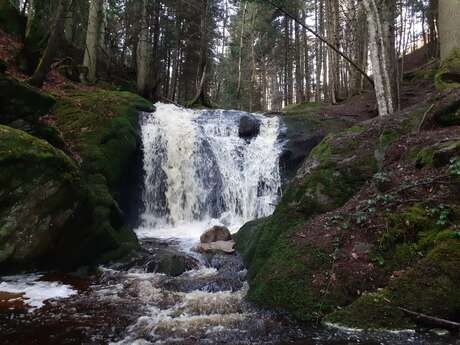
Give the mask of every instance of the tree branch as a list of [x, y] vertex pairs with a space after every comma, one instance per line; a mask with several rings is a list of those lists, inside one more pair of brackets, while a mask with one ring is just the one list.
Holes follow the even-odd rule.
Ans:
[[361, 74], [367, 79], [372, 86], [374, 86], [374, 82], [372, 78], [356, 63], [350, 58], [342, 52], [335, 46], [329, 42], [326, 38], [323, 37], [314, 30], [310, 28], [310, 27], [303, 23], [294, 16], [275, 3], [271, 0], [263, 0], [293, 20], [304, 28], [312, 34], [318, 39], [325, 43], [327, 46], [348, 62]]

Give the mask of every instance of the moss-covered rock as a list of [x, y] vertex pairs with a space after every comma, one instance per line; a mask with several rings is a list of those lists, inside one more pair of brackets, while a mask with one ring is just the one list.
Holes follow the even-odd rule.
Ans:
[[38, 264], [52, 252], [60, 238], [71, 229], [67, 228], [79, 204], [79, 176], [78, 169], [74, 162], [61, 152], [44, 141], [31, 136], [21, 131], [0, 125], [0, 265], [6, 262], [11, 265], [26, 266], [32, 264]]
[[303, 104], [291, 105], [283, 109], [281, 118], [285, 128], [284, 136], [288, 143], [283, 147], [283, 151], [280, 162], [284, 182], [290, 181], [295, 175], [297, 170], [314, 147], [319, 144], [324, 137], [328, 134], [337, 132], [353, 125], [356, 122], [350, 117], [345, 116], [341, 117], [322, 118], [316, 114], [323, 106], [318, 103], [301, 103]]
[[7, 76], [0, 74], [0, 124], [8, 124], [19, 119], [24, 120], [30, 123], [37, 123], [40, 116], [47, 114], [55, 102], [54, 98], [44, 93], [39, 90], [17, 81]]
[[420, 260], [416, 265], [390, 281], [387, 287], [379, 292], [361, 297], [351, 305], [328, 316], [325, 321], [347, 327], [371, 329], [390, 329], [395, 330], [411, 328], [415, 326], [414, 321], [399, 308], [403, 308], [419, 313], [450, 320], [457, 320], [460, 312], [460, 265], [460, 240], [449, 236], [445, 240], [440, 240], [424, 259]]
[[0, 28], [6, 32], [18, 35], [23, 36], [25, 31], [27, 21], [25, 17], [20, 14], [19, 10], [14, 7], [9, 0], [0, 0]]
[[248, 295], [250, 299], [261, 304], [288, 310], [300, 319], [308, 321], [319, 317], [336, 305], [344, 302], [344, 296], [340, 290], [325, 297], [321, 289], [313, 283], [315, 276], [331, 265], [331, 253], [320, 244], [315, 242], [297, 243], [291, 238], [311, 217], [337, 208], [345, 204], [377, 170], [377, 162], [374, 156], [374, 148], [378, 145], [379, 135], [377, 129], [369, 123], [334, 134], [330, 134], [311, 152], [309, 157], [302, 165], [293, 181], [289, 184], [274, 214], [266, 219], [246, 224], [236, 235], [237, 250], [241, 253], [249, 270], [250, 289]]
[[[373, 119], [337, 133], [329, 134], [310, 154], [287, 187], [283, 196], [273, 215], [268, 218], [246, 224], [235, 236], [237, 250], [241, 253], [247, 267], [250, 288], [248, 294], [249, 299], [263, 305], [287, 310], [300, 319], [306, 321], [317, 319], [333, 311], [335, 307], [349, 305], [359, 294], [359, 290], [376, 288], [372, 275], [364, 276], [375, 267], [368, 258], [377, 243], [367, 235], [361, 234], [361, 240], [356, 240], [346, 232], [352, 222], [359, 224], [371, 214], [362, 214], [354, 209], [354, 214], [340, 215], [343, 227], [334, 226], [325, 233], [323, 227], [327, 213], [336, 212], [353, 200], [355, 196], [375, 178], [376, 174], [384, 164], [386, 154], [401, 137], [416, 130], [424, 111], [416, 106], [410, 113], [388, 119]], [[336, 260], [341, 260], [339, 268]]]
[[452, 53], [450, 57], [443, 61], [438, 71], [435, 76], [435, 84], [438, 89], [442, 91], [444, 90], [451, 89], [460, 88], [460, 49], [455, 49]]
[[[64, 144], [76, 162], [72, 160], [61, 151], [35, 137], [9, 127], [1, 127], [7, 140], [2, 138], [0, 145], [0, 163], [2, 167], [0, 175], [0, 223], [2, 242], [1, 254], [2, 270], [12, 271], [33, 265], [70, 268], [80, 265], [104, 262], [120, 257], [138, 247], [137, 239], [132, 230], [126, 226], [123, 212], [117, 201], [124, 197], [116, 193], [127, 171], [132, 168], [131, 161], [139, 149], [137, 129], [137, 118], [139, 110], [151, 110], [152, 106], [149, 102], [131, 93], [113, 92], [96, 89], [90, 92], [75, 93], [63, 97], [59, 95], [51, 117], [59, 131], [38, 122], [29, 130], [42, 136], [57, 146]], [[12, 95], [8, 103], [2, 103], [4, 114], [17, 109], [27, 119], [35, 119], [56, 102], [54, 98], [46, 96], [7, 78], [8, 83], [20, 91], [18, 95]], [[33, 240], [30, 248], [17, 246], [16, 238], [22, 242]], [[37, 238], [29, 236], [33, 228], [36, 232]], [[9, 124], [17, 124], [24, 119], [18, 119]]]
[[[96, 222], [91, 226], [91, 235], [85, 240], [87, 244], [86, 253], [78, 250], [70, 250], [71, 254], [75, 261], [84, 261], [88, 252], [95, 254], [100, 253], [105, 253], [103, 259], [110, 260], [125, 254], [138, 246], [136, 236], [125, 224], [123, 212], [120, 207], [126, 196], [119, 193], [119, 186], [128, 182], [123, 180], [129, 169], [141, 167], [133, 167], [132, 161], [139, 149], [138, 127], [138, 115], [139, 111], [152, 109], [152, 105], [144, 99], [132, 93], [101, 90], [96, 90], [89, 92], [75, 92], [59, 99], [53, 110], [56, 121], [56, 125], [61, 132], [66, 142], [81, 162], [82, 182], [82, 188], [86, 192], [85, 207]], [[64, 248], [69, 248], [73, 239], [69, 238]]]
[[437, 168], [445, 166], [450, 163], [453, 158], [460, 155], [460, 141], [456, 140], [449, 140], [440, 143], [422, 148], [418, 153], [416, 157], [416, 165], [418, 168], [429, 167], [435, 167]]

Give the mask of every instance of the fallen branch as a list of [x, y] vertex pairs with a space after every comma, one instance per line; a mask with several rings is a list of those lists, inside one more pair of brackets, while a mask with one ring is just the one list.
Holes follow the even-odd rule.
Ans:
[[431, 111], [434, 107], [434, 104], [432, 104], [424, 114], [420, 123], [418, 127], [418, 128], [417, 132], [419, 133], [423, 127], [424, 124], [426, 120], [427, 116]]
[[427, 326], [434, 327], [439, 327], [448, 329], [453, 330], [460, 331], [460, 323], [431, 316], [425, 314], [419, 313], [400, 307], [397, 309], [399, 309], [414, 319], [414, 321]]

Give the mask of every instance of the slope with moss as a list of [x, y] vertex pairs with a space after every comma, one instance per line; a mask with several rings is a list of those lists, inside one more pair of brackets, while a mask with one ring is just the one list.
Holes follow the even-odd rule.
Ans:
[[[460, 287], [460, 272], [452, 266], [457, 263], [458, 227], [458, 165], [458, 126], [437, 125], [437, 115], [430, 130], [420, 132], [422, 120], [426, 120], [427, 109], [434, 114], [442, 112], [446, 115], [457, 112], [456, 100], [449, 98], [450, 93], [442, 93], [391, 118], [369, 120], [339, 133], [328, 135], [311, 153], [289, 185], [275, 212], [271, 217], [247, 224], [236, 234], [237, 248], [247, 264], [250, 287], [248, 298], [262, 305], [287, 310], [301, 320], [308, 321], [320, 319], [332, 313], [327, 322], [360, 328], [411, 328], [415, 323], [399, 307], [435, 316], [455, 318], [459, 315], [456, 292]], [[447, 290], [452, 291], [452, 298], [442, 299]]]

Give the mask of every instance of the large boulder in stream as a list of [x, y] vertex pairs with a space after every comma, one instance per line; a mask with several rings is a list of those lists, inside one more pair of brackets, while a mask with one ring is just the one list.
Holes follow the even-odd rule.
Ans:
[[259, 120], [253, 116], [247, 115], [245, 115], [240, 118], [239, 125], [239, 137], [245, 139], [251, 139], [257, 136], [260, 132], [260, 125], [261, 125]]
[[215, 226], [203, 233], [200, 238], [200, 243], [197, 248], [198, 252], [211, 255], [219, 253], [229, 254], [233, 254], [235, 251], [234, 247], [236, 243], [232, 240], [232, 236], [228, 228], [221, 226]]
[[200, 242], [203, 243], [208, 243], [220, 241], [230, 241], [232, 238], [231, 234], [228, 228], [221, 226], [213, 226], [213, 227], [209, 229], [200, 236]]

